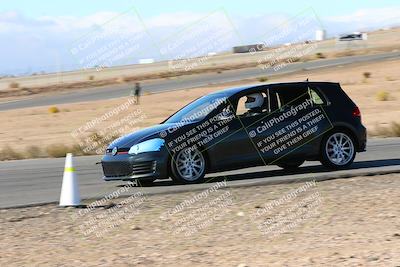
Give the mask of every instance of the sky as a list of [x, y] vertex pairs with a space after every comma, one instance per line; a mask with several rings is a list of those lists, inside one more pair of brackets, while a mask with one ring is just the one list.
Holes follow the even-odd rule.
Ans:
[[[240, 1], [210, 0], [194, 1], [172, 0], [167, 1], [143, 0], [121, 0], [117, 1], [101, 0], [60, 0], [54, 1], [0, 0], [0, 75], [20, 75], [38, 72], [51, 72], [85, 68], [101, 65], [110, 66], [136, 63], [142, 59], [166, 60], [175, 59], [228, 50], [233, 46], [274, 40], [281, 43], [294, 41], [296, 35], [309, 40], [317, 29], [325, 29], [329, 38], [348, 32], [378, 29], [383, 27], [400, 25], [400, 0], [377, 0], [295, 1], [282, 0], [278, 1], [255, 0], [244, 2]], [[276, 38], [283, 29], [283, 24], [288, 22], [294, 31], [291, 37]]]

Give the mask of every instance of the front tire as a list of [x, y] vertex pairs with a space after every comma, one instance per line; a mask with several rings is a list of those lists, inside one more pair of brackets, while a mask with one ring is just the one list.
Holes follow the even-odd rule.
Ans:
[[356, 149], [354, 143], [354, 141], [349, 134], [340, 131], [336, 131], [327, 135], [323, 139], [321, 147], [321, 163], [326, 167], [334, 170], [347, 168], [349, 166], [353, 163], [356, 153]]
[[174, 155], [171, 161], [171, 166], [172, 178], [174, 182], [187, 184], [194, 183], [198, 183], [203, 181], [206, 173], [206, 169], [207, 165], [204, 155], [196, 148], [186, 148]]

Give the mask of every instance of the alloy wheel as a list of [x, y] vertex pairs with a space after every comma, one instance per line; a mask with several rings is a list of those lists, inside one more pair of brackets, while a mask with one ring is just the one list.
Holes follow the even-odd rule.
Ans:
[[326, 143], [325, 150], [327, 157], [331, 163], [340, 166], [345, 165], [351, 161], [355, 152], [354, 149], [354, 145], [352, 139], [347, 135], [343, 133], [339, 132], [335, 133], [329, 137]]
[[205, 166], [205, 162], [204, 158], [202, 154], [199, 150], [191, 148], [187, 148], [179, 152], [175, 160], [176, 168], [179, 174], [184, 180], [189, 181], [194, 181], [200, 178], [204, 172]]

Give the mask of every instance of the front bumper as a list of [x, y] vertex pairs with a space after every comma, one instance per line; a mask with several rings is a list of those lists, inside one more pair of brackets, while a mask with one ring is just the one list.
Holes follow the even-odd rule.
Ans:
[[168, 178], [168, 156], [161, 152], [150, 152], [137, 155], [121, 154], [114, 155], [108, 154], [104, 155], [101, 161], [104, 177], [103, 175], [103, 180], [107, 181], [116, 180], [149, 179], [164, 179]]

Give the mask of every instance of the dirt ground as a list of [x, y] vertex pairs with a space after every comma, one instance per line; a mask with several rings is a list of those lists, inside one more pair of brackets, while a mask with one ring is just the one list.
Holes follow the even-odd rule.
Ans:
[[[53, 205], [25, 208], [0, 210], [0, 266], [215, 266], [400, 266], [400, 205], [399, 200], [400, 174], [360, 177], [327, 181], [239, 188], [231, 188], [221, 185], [214, 190], [193, 192], [163, 195], [141, 196], [129, 202], [124, 199], [110, 200], [116, 204], [124, 201], [125, 205], [113, 207], [109, 205], [92, 209], [59, 208]], [[92, 218], [97, 218], [96, 223], [111, 219], [114, 227], [104, 224], [90, 232], [85, 227]], [[126, 210], [120, 217], [113, 217], [120, 210]], [[192, 226], [191, 231], [179, 230], [188, 225]], [[201, 214], [206, 214], [201, 222]], [[109, 231], [103, 231], [107, 226]]]
[[[128, 101], [128, 97], [124, 98], [69, 104], [58, 105], [59, 113], [50, 113], [47, 107], [40, 107], [6, 111], [0, 112], [0, 149], [9, 144], [13, 144], [13, 148], [19, 151], [23, 151], [33, 145], [41, 147], [57, 144], [75, 144], [89, 134], [98, 133], [108, 128], [107, 132], [112, 132], [118, 128], [121, 134], [127, 133], [136, 129], [152, 125], [161, 122], [171, 114], [192, 100], [210, 92], [233, 86], [260, 83], [255, 79], [221, 85], [211, 85], [207, 87], [190, 89], [142, 96], [140, 105], [131, 105], [126, 109], [100, 122], [74, 137], [70, 134], [94, 119], [100, 118], [105, 114], [116, 109]], [[294, 74], [270, 78], [267, 82], [292, 81], [301, 81], [307, 78], [311, 81], [333, 81], [340, 82], [343, 88], [360, 107], [363, 121], [369, 131], [373, 131], [377, 126], [387, 126], [393, 121], [399, 122], [400, 112], [400, 60], [394, 60], [376, 63], [360, 64], [309, 71], [304, 71]], [[129, 127], [116, 127], [106, 128], [122, 119], [134, 113], [129, 119], [134, 121]], [[388, 93], [388, 101], [378, 101], [376, 94], [381, 91]], [[364, 72], [370, 72], [371, 78], [364, 78]]]

